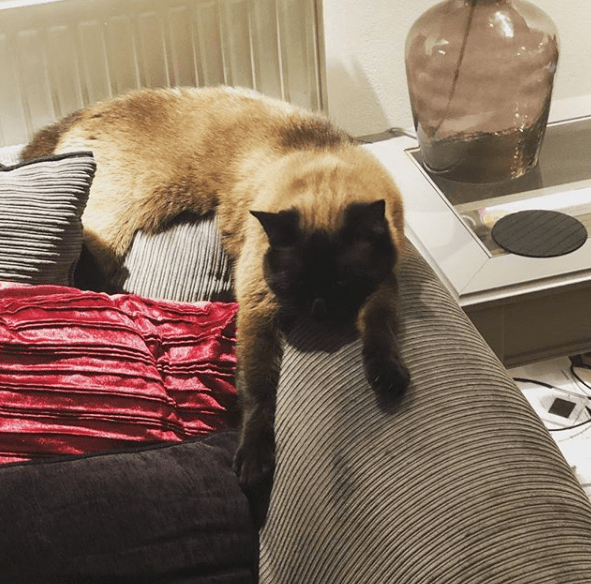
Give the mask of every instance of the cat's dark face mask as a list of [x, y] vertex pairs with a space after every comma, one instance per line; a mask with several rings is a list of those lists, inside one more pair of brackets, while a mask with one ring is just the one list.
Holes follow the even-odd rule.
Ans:
[[340, 226], [336, 232], [316, 231], [307, 232], [300, 229], [298, 212], [294, 210], [284, 211], [277, 213], [253, 212], [263, 227], [269, 240], [270, 246], [265, 258], [264, 272], [267, 283], [278, 299], [283, 313], [287, 316], [303, 315], [336, 324], [355, 319], [364, 302], [391, 273], [396, 259], [395, 250], [384, 214], [385, 206], [383, 200], [371, 203], [353, 203], [345, 210]]

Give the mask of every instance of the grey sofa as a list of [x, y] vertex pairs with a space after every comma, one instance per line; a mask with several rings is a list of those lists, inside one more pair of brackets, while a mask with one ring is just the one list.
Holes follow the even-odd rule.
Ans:
[[[302, 321], [288, 335], [280, 382], [276, 423], [277, 467], [267, 522], [259, 535], [254, 531], [246, 503], [230, 466], [237, 435], [231, 430], [214, 433], [202, 440], [135, 448], [0, 467], [1, 574], [6, 582], [244, 583], [258, 580], [266, 584], [490, 584], [591, 583], [591, 505], [546, 429], [486, 344], [421, 256], [410, 245], [400, 264], [402, 347], [413, 381], [398, 411], [386, 411], [378, 404], [361, 371], [359, 342], [352, 330], [329, 331]], [[219, 246], [214, 217], [184, 221], [153, 237], [138, 233], [115, 284], [121, 292], [182, 301], [228, 300], [231, 292], [230, 268]]]

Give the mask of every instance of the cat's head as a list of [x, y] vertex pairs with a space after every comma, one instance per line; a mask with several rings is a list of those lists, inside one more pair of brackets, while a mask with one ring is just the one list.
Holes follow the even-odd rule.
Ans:
[[320, 320], [339, 322], [355, 318], [365, 301], [390, 274], [396, 261], [396, 252], [385, 215], [385, 202], [381, 200], [369, 203], [352, 203], [345, 209], [336, 229], [332, 231], [302, 229], [298, 210], [287, 210], [276, 213], [251, 211], [265, 230], [269, 243], [269, 248], [264, 259], [264, 272], [267, 283], [276, 296], [284, 311], [291, 315], [304, 314]]

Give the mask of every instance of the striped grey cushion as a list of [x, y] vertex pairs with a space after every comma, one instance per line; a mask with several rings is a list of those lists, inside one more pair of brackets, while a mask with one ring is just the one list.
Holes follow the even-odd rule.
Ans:
[[190, 302], [201, 300], [228, 300], [232, 298], [232, 287], [230, 262], [221, 249], [216, 216], [212, 215], [198, 221], [182, 220], [161, 233], [150, 235], [140, 232], [136, 233], [131, 247], [124, 260], [122, 267], [114, 279], [115, 289], [154, 298]]
[[68, 285], [72, 283], [73, 270], [80, 254], [82, 243], [82, 232], [81, 217], [85, 207], [95, 170], [94, 158], [89, 152], [57, 156], [0, 168], [0, 280], [33, 284], [53, 284]]

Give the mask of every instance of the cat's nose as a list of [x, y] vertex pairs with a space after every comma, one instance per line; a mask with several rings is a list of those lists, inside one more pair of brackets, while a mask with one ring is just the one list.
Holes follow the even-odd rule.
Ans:
[[327, 314], [326, 305], [324, 300], [320, 298], [316, 298], [312, 304], [311, 311], [311, 315], [314, 319], [321, 320], [325, 318]]

